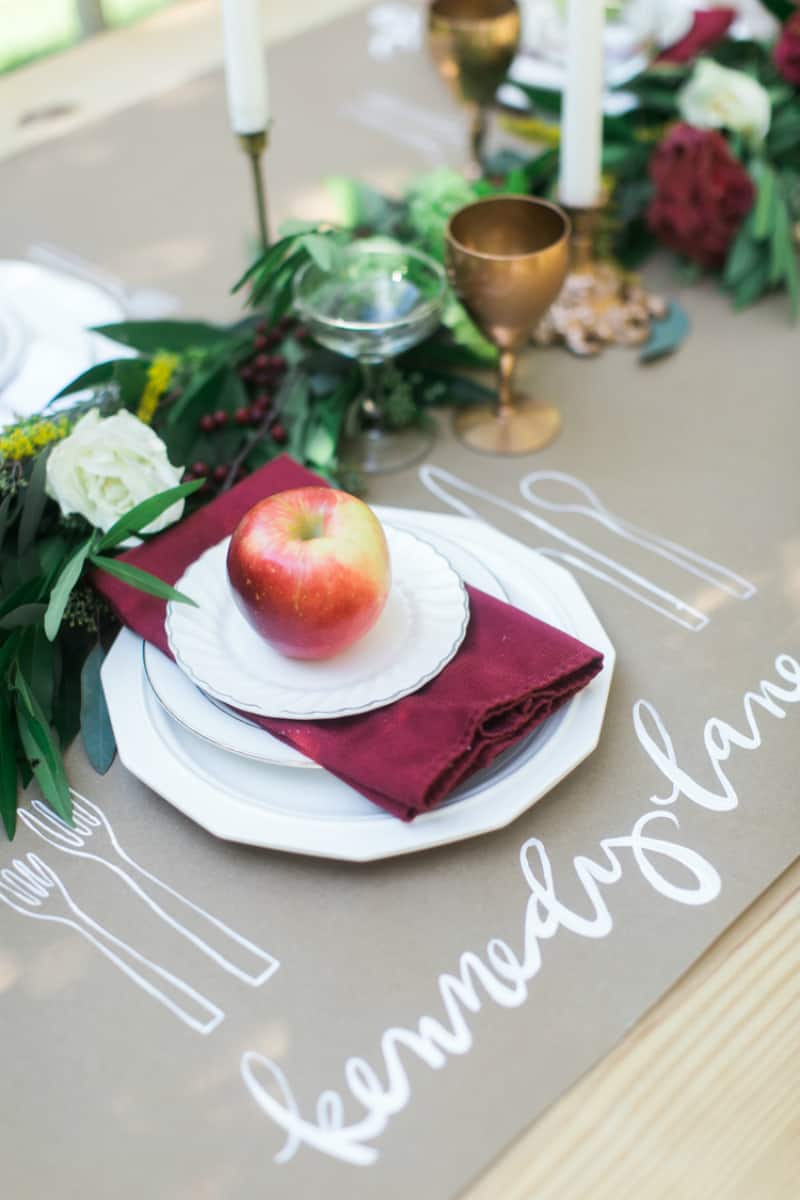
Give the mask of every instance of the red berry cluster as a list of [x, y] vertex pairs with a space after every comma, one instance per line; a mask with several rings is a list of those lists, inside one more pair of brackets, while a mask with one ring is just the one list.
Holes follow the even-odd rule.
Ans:
[[[199, 418], [198, 427], [204, 434], [212, 434], [225, 428], [232, 423], [239, 427], [263, 428], [275, 444], [284, 445], [288, 437], [287, 432], [274, 410], [274, 395], [287, 369], [285, 356], [275, 351], [290, 331], [296, 340], [305, 340], [308, 335], [304, 328], [296, 326], [292, 329], [292, 320], [285, 318], [270, 330], [262, 320], [255, 328], [251, 353], [238, 368], [238, 373], [247, 394], [248, 402], [231, 412], [223, 409], [204, 414]], [[205, 477], [206, 484], [202, 491], [210, 490], [212, 481], [218, 485], [225, 483], [231, 473], [231, 463], [222, 463], [212, 468], [205, 461], [197, 460], [183, 474], [186, 481]], [[247, 470], [239, 465], [233, 475], [234, 481], [244, 476]]]

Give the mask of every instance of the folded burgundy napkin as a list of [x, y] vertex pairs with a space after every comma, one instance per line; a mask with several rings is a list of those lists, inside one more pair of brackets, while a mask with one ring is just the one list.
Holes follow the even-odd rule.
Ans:
[[[466, 636], [456, 656], [437, 677], [411, 696], [366, 714], [329, 720], [303, 722], [247, 716], [272, 734], [295, 747], [393, 815], [408, 821], [437, 804], [473, 773], [532, 730], [586, 685], [602, 667], [602, 655], [566, 634], [469, 586], [470, 618]], [[121, 557], [173, 585], [202, 552], [232, 533], [242, 515], [259, 500], [278, 491], [324, 482], [284, 455], [253, 474], [185, 520]], [[125, 585], [106, 574], [96, 574], [94, 582], [125, 625], [169, 655], [164, 624], [166, 603]]]

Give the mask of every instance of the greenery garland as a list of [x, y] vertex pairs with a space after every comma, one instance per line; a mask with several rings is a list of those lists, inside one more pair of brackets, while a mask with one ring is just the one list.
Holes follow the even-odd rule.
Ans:
[[[756, 82], [769, 100], [769, 128], [762, 139], [723, 126], [722, 131], [732, 156], [743, 167], [753, 184], [755, 200], [719, 270], [719, 280], [737, 308], [747, 307], [772, 290], [786, 290], [793, 316], [800, 314], [800, 274], [797, 261], [800, 214], [800, 89], [781, 74], [776, 63], [775, 48], [767, 43], [726, 36], [703, 52], [703, 58]], [[681, 110], [681, 96], [700, 63], [654, 62], [618, 88], [633, 104], [627, 113], [604, 116], [602, 165], [609, 196], [604, 235], [607, 251], [628, 267], [637, 268], [659, 245], [658, 232], [647, 218], [655, 192], [651, 172], [654, 156], [675, 124], [688, 120]], [[527, 117], [509, 119], [510, 128], [546, 146], [531, 158], [509, 153], [500, 154], [489, 168], [504, 172], [514, 168], [524, 189], [556, 196], [558, 171], [558, 123], [562, 93], [513, 81], [514, 86], [526, 95], [529, 107]], [[800, 45], [800, 16], [788, 0], [764, 0], [779, 20], [795, 20]], [[692, 280], [703, 270], [688, 256], [683, 259], [684, 276]]]

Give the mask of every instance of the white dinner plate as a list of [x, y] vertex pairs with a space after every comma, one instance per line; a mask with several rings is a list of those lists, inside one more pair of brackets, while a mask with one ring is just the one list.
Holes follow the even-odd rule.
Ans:
[[205, 551], [177, 581], [176, 588], [197, 602], [196, 606], [172, 602], [167, 606], [166, 629], [169, 645], [176, 662], [193, 683], [215, 699], [240, 710], [267, 717], [321, 720], [353, 715], [385, 706], [415, 691], [435, 677], [454, 656], [464, 637], [469, 619], [469, 601], [461, 580], [442, 554], [407, 530], [385, 526], [392, 567], [392, 583], [386, 606], [372, 629], [351, 647], [329, 659], [314, 662], [288, 658], [273, 648], [255, 631], [236, 606], [228, 580], [225, 562], [229, 538]]
[[[191, 732], [220, 749], [269, 765], [320, 769], [319, 765], [238, 713], [212, 699], [193, 683], [170, 658], [149, 643], [143, 643], [143, 665], [148, 682], [160, 704], [171, 717]], [[456, 542], [438, 533], [416, 525], [409, 519], [403, 522], [403, 527], [432, 544], [446, 558], [462, 580], [499, 599], [507, 600], [507, 595], [499, 579], [478, 558]], [[385, 520], [385, 510], [375, 505], [374, 510], [381, 520]]]
[[327, 771], [301, 771], [267, 766], [218, 749], [172, 721], [154, 697], [143, 671], [141, 639], [123, 629], [103, 664], [102, 677], [121, 760], [130, 771], [186, 815], [218, 837], [272, 849], [353, 861], [370, 861], [450, 843], [504, 827], [539, 800], [595, 748], [600, 735], [615, 659], [614, 649], [578, 584], [563, 568], [481, 522], [450, 515], [393, 510], [391, 520], [442, 534], [468, 548], [501, 580], [511, 602], [578, 637], [604, 654], [604, 668], [592, 682], [526, 739], [498, 758], [487, 771], [475, 775], [446, 803], [408, 824], [388, 815]]

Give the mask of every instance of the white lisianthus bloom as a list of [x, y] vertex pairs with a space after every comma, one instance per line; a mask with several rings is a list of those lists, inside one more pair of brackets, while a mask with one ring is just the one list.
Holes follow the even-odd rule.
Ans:
[[625, 24], [631, 31], [640, 45], [654, 45], [661, 50], [672, 46], [683, 38], [694, 25], [694, 0], [628, 0], [623, 11], [623, 19]]
[[678, 94], [678, 106], [683, 119], [695, 127], [706, 129], [725, 128], [762, 141], [769, 129], [771, 117], [771, 104], [767, 91], [759, 82], [743, 72], [723, 67], [711, 59], [701, 59], [696, 63], [692, 76]]
[[534, 51], [537, 57], [559, 60], [563, 57], [566, 47], [565, 3], [560, 0], [518, 0], [521, 16], [523, 45]]
[[[46, 470], [46, 489], [49, 496], [56, 500], [65, 516], [78, 513], [104, 532], [136, 505], [156, 494], [181, 483], [182, 468], [170, 465], [165, 445], [154, 431], [124, 409], [109, 418], [101, 418], [96, 410], [91, 410], [78, 421], [69, 436], [55, 446], [48, 459]], [[143, 532], [154, 533], [177, 521], [183, 513], [184, 504], [181, 500], [161, 514]]]

